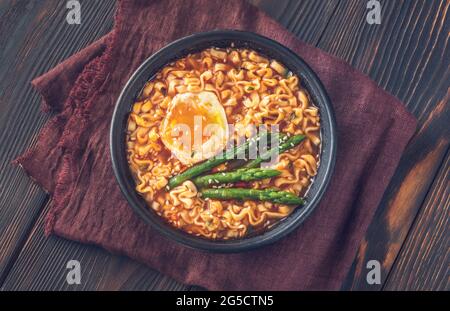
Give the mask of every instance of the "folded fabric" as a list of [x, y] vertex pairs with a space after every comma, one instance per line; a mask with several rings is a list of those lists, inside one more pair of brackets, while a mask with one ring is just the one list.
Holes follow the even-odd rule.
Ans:
[[[56, 113], [42, 130], [35, 146], [16, 160], [30, 176], [53, 196], [52, 206], [46, 220], [46, 231], [72, 240], [99, 245], [115, 253], [124, 254], [185, 283], [198, 285], [211, 289], [236, 290], [282, 290], [339, 289], [355, 256], [356, 251], [398, 163], [403, 150], [415, 129], [416, 121], [404, 108], [401, 102], [376, 86], [374, 82], [338, 59], [318, 49], [301, 42], [258, 9], [243, 1], [177, 1], [173, 0], [155, 1], [119, 1], [113, 30], [106, 36], [33, 81], [34, 88], [43, 95], [44, 108]], [[111, 116], [118, 95], [133, 72], [150, 55], [171, 41], [189, 34], [213, 29], [240, 29], [255, 32], [271, 38], [290, 48], [306, 61], [319, 76], [327, 90], [336, 114], [338, 134], [338, 147], [336, 167], [330, 186], [314, 213], [294, 232], [275, 244], [248, 252], [233, 254], [213, 254], [187, 248], [163, 237], [141, 220], [131, 209], [121, 194], [112, 170], [108, 139]]]

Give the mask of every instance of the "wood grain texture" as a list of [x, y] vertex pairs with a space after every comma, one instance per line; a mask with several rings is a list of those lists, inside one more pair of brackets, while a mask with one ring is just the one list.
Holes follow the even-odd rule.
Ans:
[[450, 290], [450, 237], [448, 233], [450, 228], [450, 152], [447, 152], [446, 159], [441, 166], [440, 171], [410, 232], [407, 239], [402, 248], [390, 273], [384, 289], [389, 290]]
[[113, 0], [82, 3], [85, 13], [83, 17], [84, 23], [77, 28], [67, 24], [65, 18], [67, 12], [64, 1], [47, 1], [0, 1], [0, 44], [1, 48], [0, 67], [0, 214], [0, 284], [1, 284], [47, 200], [47, 195], [25, 175], [23, 171], [11, 165], [11, 161], [29, 146], [34, 144], [40, 129], [47, 120], [49, 116], [40, 112], [40, 96], [31, 88], [30, 81], [50, 69], [104, 34], [111, 28], [114, 10]]
[[[13, 289], [66, 290], [70, 289], [79, 290], [113, 290], [117, 289], [154, 290], [183, 290], [200, 289], [181, 284], [153, 270], [124, 257], [115, 256], [93, 246], [88, 246], [56, 237], [45, 238], [43, 235], [42, 220], [45, 210], [40, 214], [38, 223], [33, 227], [24, 247], [13, 266], [7, 275], [2, 288], [8, 290]], [[337, 0], [329, 2], [320, 2], [313, 0], [307, 0], [296, 6], [301, 12], [300, 17], [304, 14], [309, 17], [307, 21], [308, 27], [298, 27], [305, 22], [300, 19], [290, 22], [288, 26], [294, 31], [299, 38], [313, 42], [318, 42], [320, 35], [337, 4]], [[81, 285], [73, 285], [69, 286], [65, 280], [67, 260], [78, 259], [82, 266], [88, 267], [88, 276]], [[263, 5], [269, 14], [280, 15], [283, 19], [287, 16], [293, 17], [291, 8], [296, 1], [285, 2], [288, 9], [266, 1], [255, 2], [259, 5]], [[111, 25], [113, 6], [111, 2], [105, 4], [98, 0], [88, 2], [98, 6], [97, 10], [107, 11], [108, 15], [97, 16], [96, 22]], [[52, 30], [52, 35], [58, 37], [67, 37], [65, 23], [58, 20], [49, 20], [47, 28]], [[60, 10], [63, 18], [66, 10], [47, 2], [46, 6], [53, 11]], [[81, 39], [81, 36], [87, 34], [81, 34], [73, 40], [83, 40], [84, 45], [93, 40], [91, 36]], [[12, 239], [10, 243], [18, 249], [22, 245], [16, 243], [17, 240]], [[82, 2], [82, 11], [93, 10]], [[325, 17], [320, 19], [312, 20], [314, 13]], [[28, 232], [19, 226], [26, 238]], [[15, 260], [17, 256], [9, 256], [10, 261]], [[37, 107], [34, 114], [41, 115]], [[28, 180], [22, 175], [20, 180]], [[87, 20], [81, 24], [93, 22]], [[22, 210], [23, 215], [27, 215], [26, 211]], [[35, 214], [38, 216], [41, 208]], [[32, 105], [38, 107], [37, 102]]]
[[343, 288], [348, 289], [373, 290], [381, 289], [381, 285], [367, 285], [365, 276], [367, 261], [374, 259], [382, 262], [382, 284], [385, 280], [430, 187], [449, 145], [449, 103], [450, 59], [448, 44], [449, 18], [448, 13], [449, 1], [382, 1], [382, 20], [380, 25], [369, 25], [365, 19], [367, 11], [364, 1], [341, 1], [320, 42], [319, 47], [344, 59], [356, 68], [367, 74], [382, 87], [403, 101], [407, 107], [419, 120], [419, 130], [409, 144], [379, 207], [366, 236], [362, 243], [348, 278]]
[[[449, 107], [444, 104], [449, 99], [448, 94], [425, 120], [420, 120], [423, 124], [406, 149], [395, 174], [388, 187], [365, 237], [362, 242], [344, 287], [345, 289], [364, 290], [377, 290], [381, 289], [409, 232], [411, 226], [424, 200], [437, 173], [443, 158], [448, 149], [449, 137], [448, 121], [450, 117], [449, 112]], [[372, 259], [378, 260], [382, 265], [382, 285], [368, 285], [365, 280], [365, 264]], [[444, 235], [448, 232], [440, 232]]]
[[[1, 290], [157, 290], [161, 289], [168, 290], [186, 290], [190, 288], [126, 257], [111, 254], [106, 251], [94, 246], [82, 244], [53, 236], [46, 238], [44, 234], [44, 217], [50, 206], [50, 201], [45, 207], [38, 220], [18, 259], [11, 270]], [[72, 259], [80, 261], [81, 270], [81, 284], [69, 285], [66, 280], [67, 270], [66, 265]]]
[[283, 26], [302, 40], [312, 45], [317, 45], [322, 35], [339, 3], [339, 0], [330, 0], [326, 1], [308, 0], [297, 1], [287, 0], [253, 0], [249, 2], [255, 5], [264, 11], [268, 15], [279, 22]]

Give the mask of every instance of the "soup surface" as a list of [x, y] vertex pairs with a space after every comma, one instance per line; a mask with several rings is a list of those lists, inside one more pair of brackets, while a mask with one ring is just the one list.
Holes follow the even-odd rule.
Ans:
[[210, 48], [175, 61], [162, 68], [144, 87], [129, 116], [127, 127], [127, 154], [129, 166], [136, 183], [136, 190], [148, 203], [149, 207], [173, 226], [194, 235], [212, 239], [224, 239], [239, 238], [265, 229], [287, 216], [296, 208], [301, 208], [302, 200], [318, 170], [321, 140], [320, 133], [320, 114], [296, 75], [292, 74], [283, 64], [251, 50], [230, 47], [226, 49]]

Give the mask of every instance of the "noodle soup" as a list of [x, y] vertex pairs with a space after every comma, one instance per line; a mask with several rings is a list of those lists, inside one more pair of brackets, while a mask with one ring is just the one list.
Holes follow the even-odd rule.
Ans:
[[[296, 75], [292, 73], [281, 63], [249, 49], [230, 48], [224, 49], [210, 48], [174, 61], [163, 68], [145, 85], [128, 118], [126, 144], [128, 163], [136, 184], [136, 190], [156, 213], [173, 226], [188, 233], [210, 239], [225, 239], [240, 238], [265, 229], [287, 216], [296, 208], [301, 208], [301, 199], [309, 188], [318, 170], [321, 144], [320, 129], [320, 114]], [[232, 151], [242, 150], [247, 146], [261, 146], [262, 135], [254, 132], [263, 126], [269, 131], [265, 137], [270, 143], [264, 151], [258, 147], [252, 155], [250, 147], [242, 153], [243, 157]], [[275, 162], [262, 155], [275, 155]], [[231, 153], [235, 158], [222, 157]]]

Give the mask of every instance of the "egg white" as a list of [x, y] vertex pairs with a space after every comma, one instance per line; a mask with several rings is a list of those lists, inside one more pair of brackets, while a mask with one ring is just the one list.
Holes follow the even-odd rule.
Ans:
[[[160, 131], [162, 140], [164, 144], [180, 162], [186, 165], [191, 165], [203, 161], [216, 155], [226, 147], [228, 140], [229, 132], [227, 118], [224, 109], [216, 95], [211, 92], [204, 91], [197, 93], [188, 93], [177, 94], [172, 100], [168, 108], [168, 112], [161, 125]], [[188, 113], [193, 114], [194, 120], [194, 128], [177, 121], [173, 113], [177, 106], [188, 104], [192, 110]], [[203, 124], [204, 120], [210, 120], [214, 118], [214, 122], [209, 124]], [[194, 131], [194, 142], [192, 139], [190, 131]], [[207, 137], [209, 138], [203, 142], [202, 140]], [[181, 138], [179, 137], [181, 132]]]

